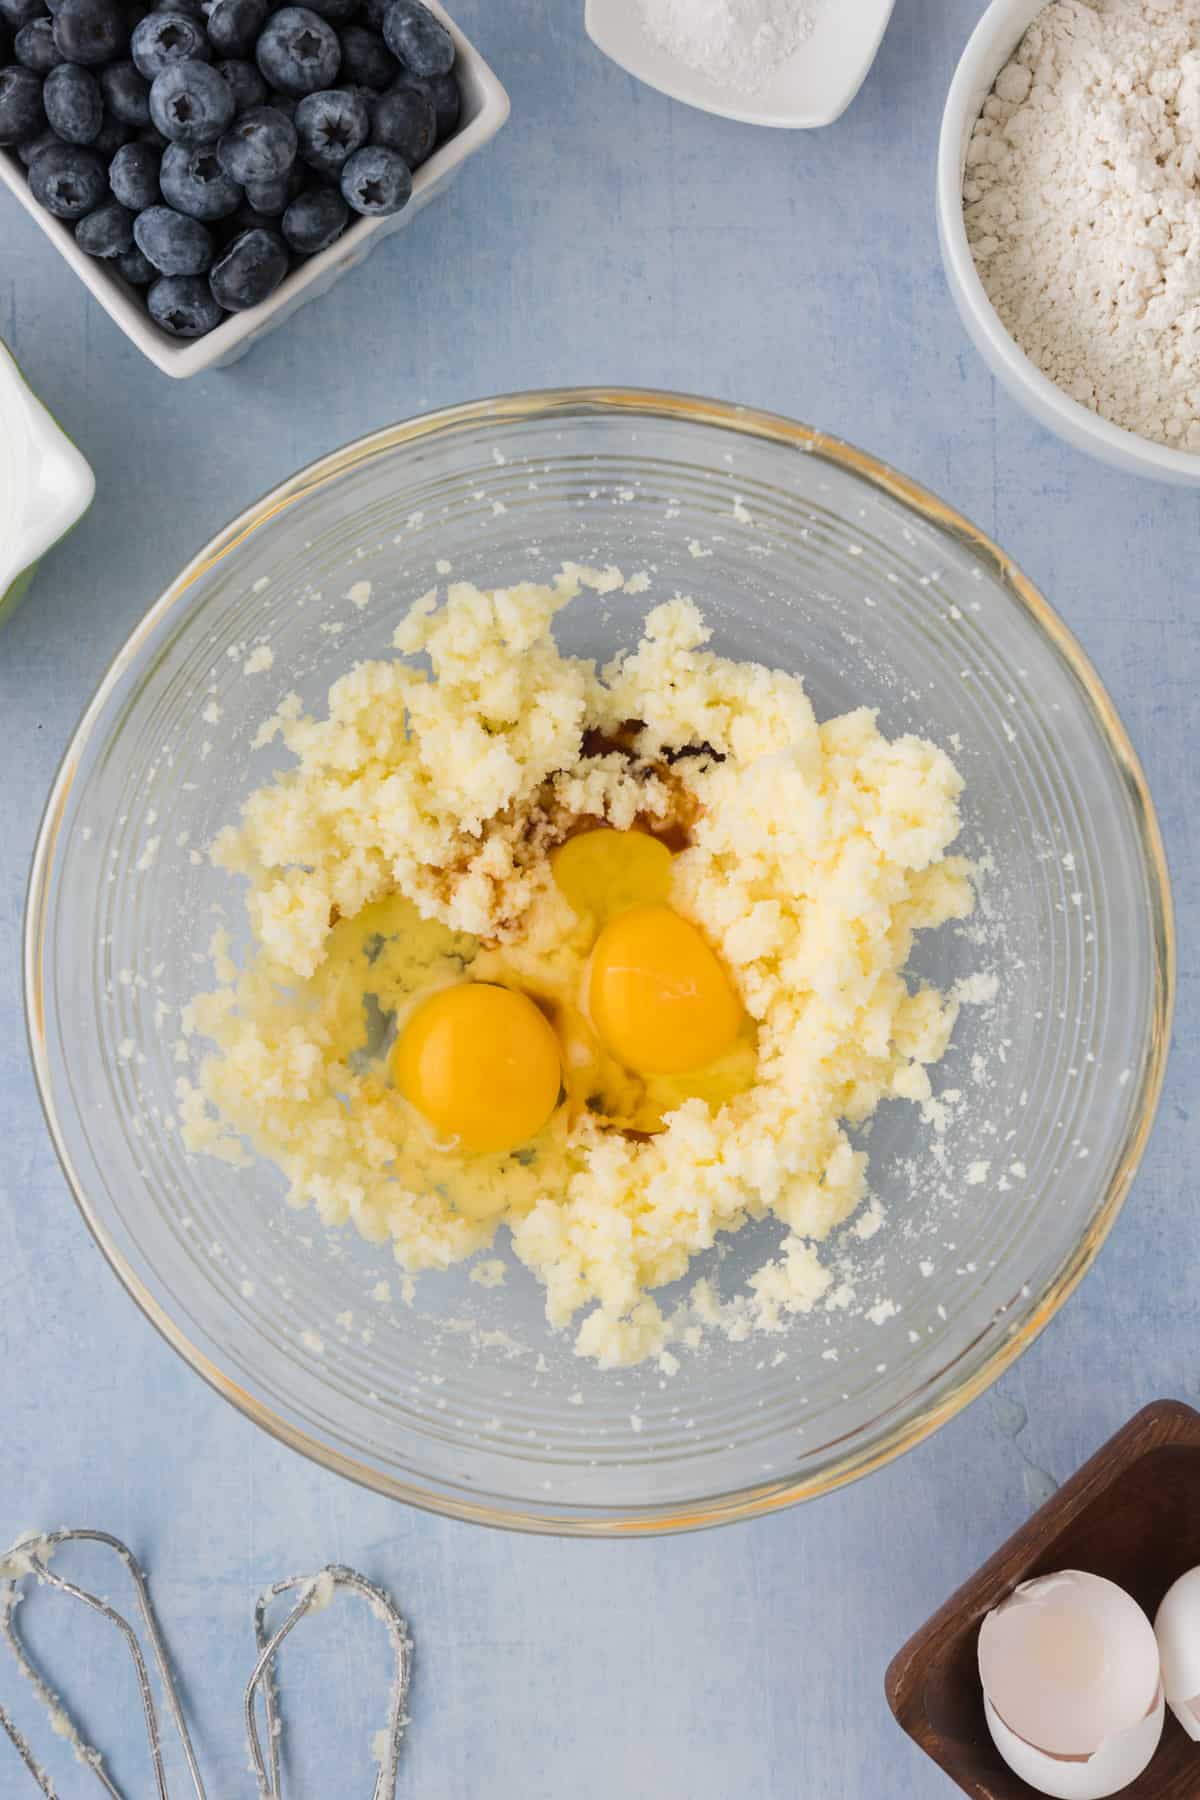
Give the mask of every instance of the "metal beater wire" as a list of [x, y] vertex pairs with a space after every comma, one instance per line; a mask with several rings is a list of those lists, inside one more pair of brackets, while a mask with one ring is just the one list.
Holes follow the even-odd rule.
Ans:
[[14, 1723], [4, 1707], [0, 1704], [0, 1728], [5, 1732], [32, 1778], [46, 1800], [57, 1800], [56, 1790], [46, 1774], [40, 1767], [27, 1741]]
[[[127, 1546], [110, 1534], [86, 1529], [58, 1531], [28, 1539], [9, 1554], [25, 1563], [19, 1574], [29, 1575], [86, 1605], [119, 1630], [132, 1658], [140, 1693], [159, 1800], [169, 1800], [158, 1717], [147, 1667], [134, 1629], [125, 1618], [103, 1599], [54, 1573], [46, 1559], [65, 1542], [92, 1542], [109, 1549], [121, 1560], [133, 1584], [142, 1625], [153, 1654], [167, 1708], [179, 1736], [197, 1800], [207, 1800], [200, 1773], [143, 1570]], [[15, 1623], [16, 1578], [11, 1572], [0, 1592], [0, 1632], [12, 1651], [23, 1674], [52, 1711], [69, 1718], [58, 1699], [39, 1674], [18, 1635]], [[121, 1793], [103, 1769], [100, 1752], [83, 1740], [72, 1720], [67, 1734], [81, 1760], [90, 1768], [111, 1800], [124, 1800]], [[41, 1790], [53, 1800], [54, 1790], [32, 1756], [27, 1744], [4, 1713], [0, 1721]]]
[[[17, 1630], [15, 1620], [22, 1579], [35, 1579], [86, 1605], [119, 1630], [131, 1655], [138, 1684], [159, 1800], [169, 1800], [159, 1721], [149, 1671], [133, 1626], [106, 1601], [55, 1573], [49, 1565], [54, 1552], [66, 1542], [91, 1542], [109, 1549], [121, 1560], [133, 1584], [144, 1635], [149, 1643], [168, 1711], [177, 1731], [197, 1800], [207, 1799], [145, 1573], [128, 1547], [107, 1533], [77, 1528], [28, 1537], [0, 1560], [0, 1638], [8, 1645], [20, 1671], [50, 1715], [55, 1732], [65, 1738], [111, 1800], [126, 1800], [103, 1766], [101, 1752], [83, 1737], [72, 1716], [35, 1666]], [[394, 1800], [399, 1758], [406, 1726], [413, 1649], [405, 1620], [384, 1590], [347, 1566], [330, 1565], [312, 1576], [295, 1575], [272, 1585], [258, 1599], [253, 1617], [257, 1660], [244, 1694], [245, 1726], [261, 1800], [282, 1800], [280, 1744], [283, 1732], [275, 1680], [275, 1658], [281, 1644], [303, 1617], [328, 1605], [339, 1587], [357, 1594], [387, 1630], [396, 1662], [386, 1726], [372, 1800]], [[0, 1725], [45, 1800], [57, 1800], [57, 1791], [7, 1710], [0, 1705]], [[297, 1592], [296, 1602], [277, 1630], [267, 1637], [266, 1613], [276, 1599]], [[258, 1731], [257, 1702], [262, 1692], [270, 1763], [264, 1755]]]
[[[407, 1704], [412, 1670], [412, 1644], [404, 1618], [384, 1590], [344, 1565], [329, 1565], [314, 1576], [293, 1576], [270, 1586], [257, 1600], [254, 1616], [255, 1641], [260, 1655], [245, 1690], [244, 1705], [246, 1732], [261, 1800], [282, 1800], [280, 1753], [282, 1723], [278, 1710], [274, 1666], [279, 1647], [305, 1615], [328, 1605], [336, 1588], [345, 1588], [359, 1595], [388, 1631], [395, 1660], [395, 1674], [391, 1694], [385, 1744], [373, 1792], [373, 1800], [390, 1800], [394, 1796], [400, 1753], [407, 1721]], [[273, 1601], [298, 1589], [298, 1600], [273, 1635], [267, 1638], [265, 1617]], [[258, 1733], [257, 1705], [260, 1689], [263, 1697], [269, 1754], [269, 1769]]]

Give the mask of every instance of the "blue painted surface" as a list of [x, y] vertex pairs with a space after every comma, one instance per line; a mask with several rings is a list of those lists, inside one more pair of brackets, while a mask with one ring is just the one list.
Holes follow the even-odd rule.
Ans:
[[[412, 1620], [421, 1651], [401, 1796], [538, 1800], [728, 1800], [744, 1795], [935, 1800], [952, 1789], [894, 1727], [881, 1696], [882, 1670], [902, 1639], [1028, 1512], [1048, 1473], [1062, 1479], [1140, 1404], [1160, 1394], [1200, 1395], [1195, 1323], [1200, 1214], [1195, 1201], [1199, 867], [1192, 774], [1200, 704], [1199, 495], [1142, 484], [1086, 460], [1035, 428], [992, 384], [954, 317], [937, 264], [932, 164], [942, 97], [981, 0], [901, 0], [874, 72], [845, 119], [816, 136], [760, 133], [695, 114], [636, 86], [586, 43], [578, 0], [460, 0], [459, 17], [512, 91], [512, 124], [443, 201], [233, 370], [175, 385], [140, 360], [13, 203], [0, 203], [0, 334], [97, 469], [98, 501], [82, 527], [52, 554], [0, 644], [0, 1357], [0, 1540], [31, 1523], [90, 1522], [124, 1534], [153, 1565], [160, 1607], [185, 1669], [212, 1795], [251, 1793], [238, 1718], [252, 1595], [267, 1579], [335, 1557], [359, 1564], [391, 1586]], [[1159, 1124], [1133, 1195], [1096, 1272], [1000, 1389], [904, 1461], [831, 1499], [771, 1520], [685, 1540], [616, 1544], [521, 1540], [424, 1517], [354, 1490], [286, 1453], [207, 1392], [144, 1323], [107, 1273], [68, 1197], [43, 1128], [27, 1064], [18, 985], [20, 909], [40, 804], [75, 720], [109, 657], [166, 579], [234, 510], [312, 456], [407, 413], [506, 389], [589, 381], [671, 386], [772, 406], [868, 446], [943, 494], [1002, 542], [1058, 606], [1097, 661], [1146, 763], [1173, 863], [1182, 959], [1177, 1039]], [[293, 1664], [304, 1693], [329, 1716], [326, 1763], [291, 1791], [350, 1799], [371, 1789], [364, 1747], [379, 1713], [379, 1658], [339, 1614]], [[137, 1719], [97, 1636], [79, 1632], [68, 1691], [105, 1717], [104, 1741], [128, 1771]], [[0, 1741], [0, 1793], [22, 1793], [14, 1759]]]

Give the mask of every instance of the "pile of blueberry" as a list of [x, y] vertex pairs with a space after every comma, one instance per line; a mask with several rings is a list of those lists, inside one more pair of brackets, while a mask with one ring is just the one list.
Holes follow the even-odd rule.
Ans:
[[273, 0], [155, 0], [151, 7], [126, 0], [0, 0], [0, 147], [16, 149], [38, 203], [73, 228], [77, 244], [145, 293], [149, 314], [163, 330], [182, 339], [203, 336], [226, 316], [266, 301], [297, 262], [332, 245], [354, 214], [373, 217], [396, 213], [410, 200], [413, 172], [458, 125], [460, 105], [453, 38], [421, 0], [311, 0], [307, 5], [275, 4]]

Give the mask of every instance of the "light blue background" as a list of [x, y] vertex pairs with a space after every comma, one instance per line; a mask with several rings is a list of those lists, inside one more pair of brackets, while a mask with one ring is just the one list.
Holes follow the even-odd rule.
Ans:
[[[1068, 451], [997, 393], [954, 316], [940, 273], [932, 210], [933, 159], [942, 98], [981, 0], [900, 0], [878, 63], [849, 114], [819, 135], [760, 132], [693, 113], [635, 85], [587, 43], [578, 0], [459, 0], [457, 15], [512, 92], [512, 122], [441, 203], [233, 370], [175, 385], [139, 358], [12, 201], [0, 201], [0, 333], [97, 470], [97, 502], [0, 638], [0, 1540], [31, 1524], [92, 1523], [125, 1535], [152, 1565], [161, 1612], [186, 1670], [212, 1796], [250, 1794], [238, 1715], [252, 1594], [270, 1578], [339, 1557], [388, 1583], [411, 1618], [421, 1655], [399, 1794], [425, 1800], [731, 1800], [743, 1796], [936, 1798], [952, 1789], [894, 1726], [881, 1695], [884, 1666], [906, 1635], [1026, 1516], [1047, 1472], [1061, 1480], [1138, 1406], [1160, 1394], [1198, 1397], [1196, 1168], [1198, 811], [1193, 779], [1200, 669], [1200, 496], [1135, 482]], [[508, 389], [597, 381], [688, 388], [782, 410], [868, 447], [937, 490], [996, 537], [1049, 595], [1093, 655], [1145, 760], [1172, 859], [1181, 941], [1180, 1021], [1160, 1122], [1132, 1197], [1096, 1272], [1001, 1387], [900, 1463], [833, 1498], [770, 1520], [686, 1539], [593, 1544], [517, 1539], [422, 1516], [340, 1484], [262, 1436], [188, 1373], [124, 1297], [86, 1235], [49, 1148], [27, 1064], [19, 989], [19, 929], [27, 865], [43, 797], [76, 718], [111, 654], [178, 565], [249, 499], [321, 451], [412, 412]], [[336, 1800], [368, 1795], [369, 1655], [336, 1614], [309, 1639], [309, 1692], [330, 1715], [329, 1761], [291, 1791]], [[81, 1633], [70, 1691], [107, 1715], [103, 1740], [128, 1761], [136, 1715], [117, 1707], [101, 1641]], [[22, 1793], [16, 1762], [0, 1740], [0, 1793]]]

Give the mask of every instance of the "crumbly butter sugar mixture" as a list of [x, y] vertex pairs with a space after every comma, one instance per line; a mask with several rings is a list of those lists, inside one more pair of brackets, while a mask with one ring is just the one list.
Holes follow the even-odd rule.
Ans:
[[641, 642], [603, 668], [559, 654], [554, 619], [584, 588], [612, 589], [621, 575], [566, 567], [554, 583], [485, 591], [462, 583], [418, 600], [395, 634], [395, 658], [358, 664], [333, 684], [324, 718], [307, 717], [293, 696], [260, 731], [261, 744], [280, 736], [296, 762], [253, 794], [211, 851], [218, 865], [247, 879], [253, 955], [237, 968], [223, 939], [213, 947], [218, 987], [192, 1000], [184, 1027], [212, 1043], [180, 1097], [186, 1146], [242, 1164], [255, 1152], [283, 1170], [294, 1203], [391, 1246], [406, 1271], [442, 1269], [490, 1246], [501, 1228], [545, 1288], [547, 1317], [601, 1366], [625, 1365], [662, 1351], [676, 1327], [653, 1291], [686, 1275], [691, 1258], [750, 1221], [773, 1213], [787, 1229], [781, 1248], [751, 1275], [739, 1312], [743, 1328], [777, 1329], [832, 1287], [818, 1247], [865, 1197], [866, 1155], [848, 1137], [888, 1096], [923, 1103], [955, 1022], [955, 1001], [904, 976], [914, 934], [971, 912], [970, 865], [948, 852], [959, 830], [960, 777], [943, 751], [914, 735], [888, 742], [866, 708], [818, 724], [798, 676], [714, 655], [698, 606], [678, 597], [648, 613]]

